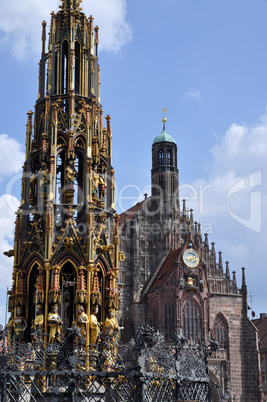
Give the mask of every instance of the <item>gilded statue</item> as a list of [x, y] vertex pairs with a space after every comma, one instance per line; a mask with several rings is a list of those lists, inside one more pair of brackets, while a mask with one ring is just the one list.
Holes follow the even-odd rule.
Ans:
[[77, 312], [77, 316], [75, 320], [75, 323], [78, 329], [81, 329], [80, 334], [85, 340], [89, 321], [88, 318], [87, 314], [84, 312], [84, 308], [82, 305], [78, 305]]
[[36, 174], [33, 172], [30, 179], [30, 201], [31, 205], [35, 205], [36, 203]]
[[69, 164], [66, 168], [66, 173], [67, 183], [69, 184], [74, 182], [76, 176], [76, 172], [74, 168], [72, 168]]
[[117, 344], [119, 340], [119, 327], [118, 322], [114, 314], [114, 312], [111, 308], [108, 313], [108, 317], [105, 319], [103, 327], [103, 332], [111, 337], [111, 341], [115, 344]]
[[38, 173], [40, 178], [39, 184], [41, 192], [45, 192], [47, 191], [47, 187], [48, 177], [49, 171], [47, 166], [45, 162], [42, 162], [41, 164], [41, 168]]
[[58, 313], [58, 307], [56, 304], [52, 306], [51, 311], [48, 315], [48, 324], [50, 329], [49, 336], [49, 343], [54, 343], [52, 342], [56, 341], [60, 342], [60, 338], [62, 322], [60, 317]]
[[12, 312], [7, 324], [8, 334], [8, 344], [9, 346], [11, 341], [12, 341], [14, 334], [14, 328], [13, 323], [14, 325], [14, 319], [13, 312]]
[[97, 318], [98, 310], [98, 305], [97, 305], [93, 307], [90, 317], [89, 327], [90, 329], [90, 342], [91, 344], [95, 344], [98, 342], [98, 338], [100, 330], [100, 323], [99, 323]]
[[103, 201], [107, 186], [105, 182], [103, 177], [96, 172], [98, 171], [94, 171], [93, 174], [93, 180], [92, 182], [93, 186], [93, 190], [92, 192], [95, 197], [100, 201]]
[[99, 200], [102, 201], [104, 197], [106, 189], [106, 187], [107, 187], [105, 182], [102, 176], [99, 177], [99, 182], [98, 186], [99, 190]]
[[34, 338], [35, 339], [39, 338], [43, 332], [44, 324], [44, 317], [41, 305], [38, 305], [36, 311], [36, 316], [32, 324], [32, 330]]

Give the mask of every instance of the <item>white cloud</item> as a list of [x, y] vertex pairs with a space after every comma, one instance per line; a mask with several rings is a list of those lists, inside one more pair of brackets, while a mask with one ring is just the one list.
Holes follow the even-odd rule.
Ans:
[[259, 122], [253, 125], [239, 124], [234, 123], [227, 131], [225, 135], [221, 138], [211, 151], [214, 159], [214, 170], [218, 172], [229, 170], [234, 170], [240, 175], [249, 174], [256, 170], [264, 169], [266, 164], [267, 138], [267, 114], [265, 114], [260, 118]]
[[4, 252], [14, 248], [14, 226], [15, 221], [14, 204], [18, 205], [19, 201], [15, 197], [8, 194], [3, 194], [5, 195], [0, 196], [0, 228], [1, 226], [0, 235], [0, 324], [4, 325], [5, 315], [6, 312], [4, 307], [6, 302], [6, 294], [7, 288], [11, 289], [12, 279], [13, 261], [13, 257], [9, 258], [3, 254]]
[[[0, 2], [0, 46], [4, 49], [10, 49], [15, 57], [19, 60], [28, 60], [30, 56], [39, 59], [41, 52], [41, 35], [42, 29], [41, 25], [43, 20], [47, 21], [48, 27], [50, 24], [50, 13], [53, 11], [57, 12], [61, 3], [61, 0], [26, 0], [22, 1], [12, 0]], [[115, 51], [119, 50], [132, 39], [132, 35], [130, 24], [126, 21], [126, 0], [103, 0], [100, 2], [96, 0], [84, 0], [83, 7], [87, 16], [92, 15], [95, 17], [95, 21], [100, 27], [100, 49]]]
[[267, 184], [264, 179], [267, 173], [266, 157], [267, 131], [267, 115], [263, 115], [260, 119], [259, 123], [249, 126], [244, 124], [233, 124], [220, 139], [211, 151], [213, 157], [213, 161], [210, 170], [212, 173], [207, 180], [199, 179], [186, 188], [188, 192], [181, 195], [186, 197], [198, 215], [199, 219], [218, 219], [227, 215], [230, 219], [241, 225], [243, 230], [261, 231], [263, 225], [263, 221], [267, 220], [266, 213]]
[[254, 300], [253, 307], [257, 314], [267, 310], [267, 306], [265, 285], [267, 277], [262, 256], [266, 247], [267, 231], [267, 184], [266, 180], [267, 172], [266, 156], [267, 138], [267, 112], [254, 124], [232, 124], [226, 132], [218, 141], [211, 151], [213, 158], [210, 170], [212, 172], [207, 180], [200, 179], [186, 187], [187, 193], [182, 194], [188, 199], [187, 204], [188, 208], [194, 207], [194, 216], [202, 225], [202, 234], [206, 231], [210, 233], [209, 241], [216, 241], [216, 251], [223, 251], [223, 260], [230, 260], [230, 270], [236, 270], [239, 276], [237, 285], [241, 287], [241, 267], [245, 266], [248, 290], [257, 293], [258, 297]]
[[117, 52], [132, 39], [132, 28], [126, 19], [127, 7], [126, 0], [102, 0], [101, 2], [98, 0], [91, 0], [87, 2], [84, 0], [83, 5], [84, 10], [87, 16], [93, 15], [95, 24], [98, 25], [100, 29], [99, 33], [100, 41], [100, 49]]
[[12, 274], [13, 258], [9, 258], [2, 253], [14, 248], [14, 226], [16, 216], [15, 215], [13, 208], [10, 208], [10, 204], [14, 205], [16, 203], [17, 205], [19, 201], [13, 196], [5, 194], [0, 197], [0, 225], [1, 229], [0, 234], [0, 288], [5, 290], [8, 285], [10, 287]]
[[6, 134], [0, 134], [0, 158], [1, 162], [0, 167], [0, 181], [4, 178], [2, 177], [15, 173], [20, 172], [25, 159], [24, 153], [22, 150], [23, 146], [14, 139], [10, 137]]
[[185, 95], [188, 99], [189, 98], [193, 99], [199, 102], [202, 101], [202, 97], [201, 93], [197, 90], [190, 90], [185, 93]]

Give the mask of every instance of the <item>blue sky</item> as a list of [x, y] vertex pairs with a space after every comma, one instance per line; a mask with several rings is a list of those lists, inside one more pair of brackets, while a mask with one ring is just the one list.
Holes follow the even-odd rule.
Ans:
[[[116, 171], [118, 213], [138, 201], [145, 192], [149, 193], [151, 160], [151, 144], [162, 129], [162, 108], [168, 108], [166, 129], [175, 139], [178, 146], [178, 161], [180, 173], [181, 198], [186, 196], [188, 208], [194, 207], [195, 215], [209, 234], [209, 241], [215, 241], [215, 251], [222, 251], [223, 261], [229, 260], [231, 271], [235, 270], [241, 287], [241, 266], [245, 267], [249, 292], [254, 292], [253, 309], [256, 313], [267, 312], [267, 301], [265, 296], [266, 270], [265, 253], [267, 234], [267, 187], [266, 183], [267, 123], [267, 53], [266, 49], [267, 25], [267, 0], [137, 0], [83, 0], [84, 11], [88, 16], [92, 14], [100, 28], [101, 99], [105, 113], [112, 116], [113, 146], [113, 164]], [[4, 322], [6, 288], [11, 283], [12, 261], [1, 253], [12, 248], [16, 201], [20, 196], [20, 172], [24, 156], [26, 113], [35, 106], [38, 87], [38, 65], [41, 49], [41, 23], [44, 18], [50, 25], [50, 12], [59, 8], [60, 0], [29, 0], [22, 2], [10, 0], [0, 4], [0, 34], [1, 84], [0, 155], [0, 322]]]

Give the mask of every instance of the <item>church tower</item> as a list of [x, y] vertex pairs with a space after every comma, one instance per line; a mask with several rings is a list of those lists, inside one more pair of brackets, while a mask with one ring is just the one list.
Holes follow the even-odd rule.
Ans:
[[179, 181], [177, 165], [177, 146], [175, 141], [172, 136], [167, 133], [165, 129], [166, 118], [163, 118], [163, 131], [154, 140], [152, 146], [152, 159], [151, 182], [151, 189], [154, 206], [162, 219], [166, 220], [175, 218], [177, 211], [179, 211]]
[[[114, 316], [119, 307], [117, 278], [118, 274], [118, 217], [114, 208], [114, 171], [112, 167], [112, 140], [110, 116], [105, 116], [106, 124], [104, 128], [102, 107], [100, 101], [100, 68], [98, 62], [98, 26], [94, 28], [92, 15], [87, 19], [80, 6], [82, 0], [62, 0], [58, 13], [52, 12], [48, 48], [46, 54], [46, 22], [42, 23], [42, 54], [39, 66], [39, 91], [34, 113], [28, 112], [26, 139], [26, 155], [23, 171], [21, 195], [21, 204], [17, 212], [15, 231], [13, 284], [9, 295], [10, 327], [9, 340], [30, 341], [36, 325], [41, 329], [46, 341], [60, 340], [66, 330], [76, 322], [88, 346], [90, 341], [89, 318], [94, 311], [94, 320], [104, 321], [111, 310]], [[51, 317], [57, 320], [57, 328], [53, 327]]]

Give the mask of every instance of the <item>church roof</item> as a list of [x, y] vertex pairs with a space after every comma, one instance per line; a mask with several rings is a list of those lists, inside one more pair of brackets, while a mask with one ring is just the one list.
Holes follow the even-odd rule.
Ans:
[[159, 286], [160, 287], [165, 280], [167, 275], [169, 274], [174, 266], [174, 264], [181, 252], [182, 247], [179, 248], [174, 250], [170, 252], [161, 266], [161, 267], [154, 280], [152, 284], [148, 290], [147, 288], [147, 292], [151, 292], [156, 290]]
[[167, 133], [165, 129], [163, 129], [163, 131], [154, 139], [153, 144], [154, 145], [155, 143], [166, 142], [176, 143], [172, 136]]

